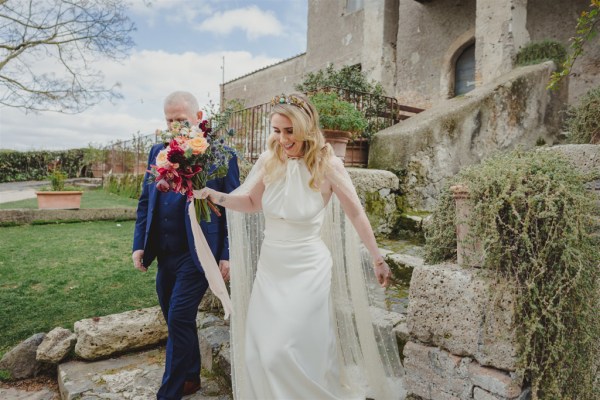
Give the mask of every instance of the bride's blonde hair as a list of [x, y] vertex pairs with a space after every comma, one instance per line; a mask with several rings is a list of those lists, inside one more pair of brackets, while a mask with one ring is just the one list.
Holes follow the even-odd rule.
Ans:
[[[283, 95], [275, 97], [269, 118], [271, 119], [276, 113], [289, 118], [292, 123], [294, 139], [302, 143], [304, 152], [303, 158], [308, 169], [311, 174], [309, 185], [312, 189], [318, 191], [324, 179], [327, 161], [333, 153], [331, 146], [325, 143], [324, 137], [319, 127], [319, 116], [317, 110], [304, 94], [292, 94], [287, 96]], [[268, 138], [267, 147], [270, 151], [265, 162], [265, 183], [272, 182], [282, 175], [286, 161], [286, 155], [274, 132]]]

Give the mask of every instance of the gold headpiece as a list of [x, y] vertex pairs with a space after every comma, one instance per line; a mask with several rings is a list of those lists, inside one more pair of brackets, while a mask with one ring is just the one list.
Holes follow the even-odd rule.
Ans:
[[295, 96], [291, 95], [286, 96], [285, 94], [275, 96], [271, 101], [272, 106], [273, 105], [280, 104], [287, 104], [294, 105], [298, 107], [303, 108], [304, 104], [303, 100]]

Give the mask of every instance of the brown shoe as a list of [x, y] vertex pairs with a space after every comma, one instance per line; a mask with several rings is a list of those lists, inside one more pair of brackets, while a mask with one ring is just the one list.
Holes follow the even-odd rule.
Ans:
[[201, 387], [201, 386], [200, 382], [190, 381], [185, 381], [184, 384], [183, 392], [183, 396], [185, 396], [193, 394], [197, 392]]

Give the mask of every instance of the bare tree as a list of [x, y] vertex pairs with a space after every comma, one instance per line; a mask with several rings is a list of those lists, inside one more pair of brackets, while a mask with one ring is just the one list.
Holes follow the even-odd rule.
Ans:
[[0, 0], [0, 105], [24, 109], [26, 111], [55, 111], [67, 113], [78, 113], [105, 99], [113, 100], [123, 97], [116, 90], [119, 85], [105, 86], [103, 75], [95, 63], [103, 59], [121, 60], [125, 57], [134, 45], [130, 35], [135, 29], [134, 25], [125, 14], [126, 6], [123, 0]]

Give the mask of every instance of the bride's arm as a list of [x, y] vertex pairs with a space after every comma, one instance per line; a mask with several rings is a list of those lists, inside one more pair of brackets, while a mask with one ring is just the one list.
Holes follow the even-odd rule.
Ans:
[[350, 178], [340, 159], [336, 157], [332, 157], [326, 177], [331, 185], [332, 190], [338, 198], [344, 212], [348, 217], [371, 256], [374, 264], [375, 273], [379, 281], [382, 286], [387, 286], [391, 273], [384, 259], [380, 254], [372, 228], [358, 196]]
[[202, 199], [206, 199], [207, 198], [214, 203], [233, 210], [243, 212], [256, 212], [262, 209], [261, 200], [265, 187], [261, 178], [251, 187], [247, 193], [237, 193], [237, 191], [229, 194], [217, 191], [210, 188], [206, 188], [199, 190], [194, 190], [194, 197]]

